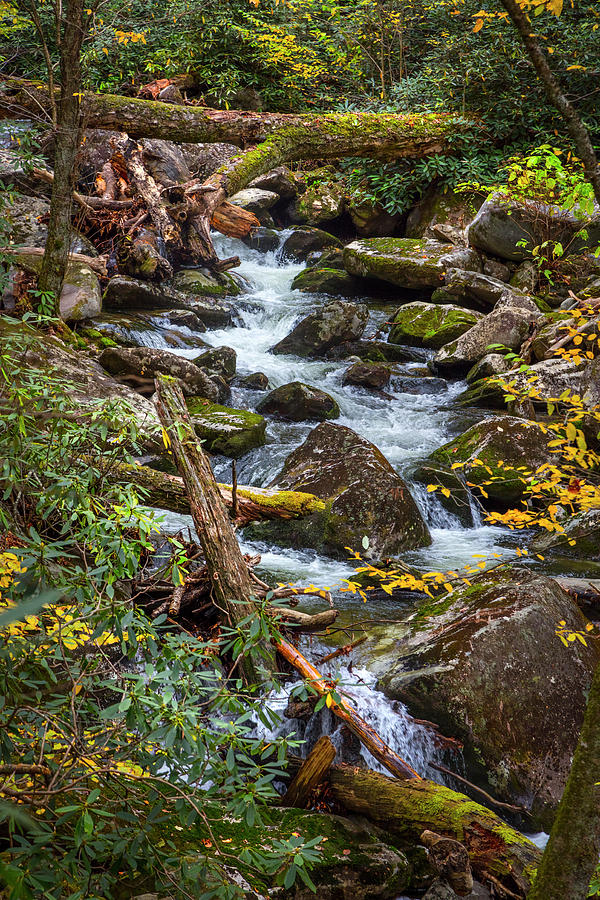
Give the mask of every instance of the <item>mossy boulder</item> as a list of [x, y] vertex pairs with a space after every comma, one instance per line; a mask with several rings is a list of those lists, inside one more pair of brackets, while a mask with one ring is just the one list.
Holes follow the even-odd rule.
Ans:
[[305, 192], [296, 198], [289, 208], [289, 215], [292, 222], [312, 226], [317, 226], [334, 221], [341, 216], [345, 208], [343, 187], [339, 183], [332, 181], [314, 182]]
[[106, 309], [116, 311], [143, 310], [170, 310], [179, 309], [192, 311], [205, 326], [215, 328], [225, 327], [232, 324], [233, 318], [232, 307], [222, 302], [200, 297], [178, 290], [171, 285], [162, 284], [158, 285], [125, 276], [116, 276], [110, 280], [104, 294], [103, 301]]
[[[428, 545], [431, 541], [428, 529], [406, 484], [376, 447], [347, 427], [323, 422], [311, 432], [303, 444], [288, 456], [282, 470], [270, 485], [282, 490], [306, 491], [325, 501], [325, 510], [301, 520], [260, 523], [251, 527], [250, 534], [259, 539], [268, 539], [284, 546], [315, 549], [336, 557], [347, 558], [347, 547], [359, 549], [368, 557], [378, 559], [398, 554], [405, 550]], [[369, 537], [369, 550], [362, 550], [363, 536]]]
[[262, 446], [265, 442], [266, 421], [261, 415], [246, 410], [234, 409], [199, 398], [188, 399], [188, 409], [197, 435], [203, 442], [206, 450], [212, 453], [238, 458], [256, 447]]
[[530, 809], [534, 826], [547, 830], [562, 795], [585, 710], [587, 694], [598, 659], [596, 644], [589, 638], [586, 647], [577, 641], [564, 648], [556, 634], [557, 623], [564, 620], [570, 631], [584, 631], [586, 620], [571, 598], [554, 581], [522, 568], [496, 569], [475, 578], [469, 586], [461, 586], [449, 597], [416, 610], [395, 633], [388, 628], [382, 638], [360, 648], [362, 658], [375, 657], [380, 687], [390, 697], [406, 703], [412, 715], [436, 722], [443, 733], [463, 740], [467, 776], [503, 800]]
[[494, 311], [480, 320], [473, 326], [459, 337], [443, 346], [436, 355], [433, 362], [434, 371], [440, 374], [455, 376], [463, 375], [477, 362], [490, 351], [500, 346], [509, 350], [519, 350], [536, 319], [531, 313], [521, 309], [506, 308]]
[[342, 248], [342, 243], [338, 238], [321, 229], [306, 226], [294, 228], [283, 244], [281, 254], [283, 258], [296, 262], [303, 262], [310, 253], [330, 248]]
[[418, 464], [411, 474], [414, 481], [428, 487], [432, 485], [436, 487], [435, 496], [440, 505], [458, 519], [462, 526], [469, 528], [474, 526], [474, 521], [469, 492], [459, 471], [452, 470], [449, 466], [438, 462], [429, 461]]
[[474, 217], [483, 202], [484, 197], [479, 194], [456, 193], [450, 187], [444, 190], [434, 187], [427, 191], [421, 199], [409, 213], [406, 223], [406, 236], [410, 238], [420, 238], [432, 236], [432, 227], [442, 225], [449, 226], [459, 231], [465, 228]]
[[[439, 303], [448, 303], [457, 302], [461, 305], [487, 312], [496, 307], [502, 301], [503, 306], [513, 306], [517, 308], [532, 302], [530, 297], [524, 292], [508, 285], [499, 279], [479, 272], [450, 269], [444, 276], [444, 286], [436, 290], [432, 296], [433, 301]], [[533, 311], [538, 312], [537, 305]]]
[[297, 381], [277, 387], [258, 403], [257, 410], [261, 413], [268, 414], [292, 421], [322, 421], [338, 418], [340, 414], [339, 406], [332, 396], [321, 390], [301, 382]]
[[570, 518], [563, 524], [564, 531], [560, 533], [550, 533], [544, 532], [537, 536], [532, 543], [532, 547], [535, 551], [544, 555], [558, 555], [566, 559], [587, 560], [600, 563], [600, 508], [586, 510], [578, 515]]
[[436, 304], [416, 301], [401, 306], [395, 314], [388, 338], [389, 342], [399, 344], [411, 344], [436, 349], [457, 338], [467, 331], [482, 318], [482, 314], [456, 306], [450, 305], [441, 306]]
[[433, 289], [442, 285], [444, 273], [451, 268], [480, 271], [479, 257], [473, 250], [453, 247], [447, 244], [434, 241], [403, 238], [371, 238], [352, 242], [344, 248], [344, 264], [349, 274], [356, 276], [375, 279], [406, 289]]
[[237, 353], [233, 348], [226, 346], [212, 347], [193, 359], [193, 363], [197, 366], [201, 368], [220, 375], [228, 381], [232, 380], [235, 377], [237, 365]]
[[278, 354], [296, 354], [302, 356], [314, 356], [321, 355], [334, 346], [345, 342], [358, 340], [364, 332], [368, 319], [368, 309], [363, 305], [335, 300], [326, 304], [300, 321], [287, 336], [272, 348], [271, 352]]
[[349, 211], [352, 222], [358, 234], [364, 237], [387, 236], [392, 235], [401, 220], [401, 215], [397, 213], [393, 214], [384, 209], [380, 204], [367, 200], [351, 200], [349, 204]]
[[203, 397], [216, 402], [220, 394], [219, 387], [205, 372], [192, 362], [169, 351], [146, 347], [140, 348], [109, 347], [104, 349], [99, 358], [99, 362], [105, 370], [116, 377], [129, 383], [135, 388], [143, 384], [147, 385], [149, 394], [153, 393], [153, 381], [156, 374], [160, 373], [179, 378], [185, 395]]
[[337, 268], [319, 266], [309, 267], [305, 269], [296, 276], [291, 287], [306, 293], [322, 293], [337, 296], [348, 297], [359, 296], [365, 292], [357, 280], [344, 271]]
[[223, 298], [229, 296], [237, 296], [241, 291], [240, 285], [234, 276], [228, 273], [214, 274], [202, 269], [182, 269], [173, 277], [172, 286], [177, 290], [202, 297]]
[[520, 500], [525, 490], [524, 476], [529, 472], [535, 472], [540, 465], [557, 458], [548, 445], [552, 437], [543, 432], [536, 423], [511, 416], [503, 415], [491, 417], [474, 425], [465, 432], [432, 453], [429, 459], [433, 462], [449, 465], [459, 463], [468, 483], [482, 487], [488, 497], [477, 492], [485, 504], [510, 505]]

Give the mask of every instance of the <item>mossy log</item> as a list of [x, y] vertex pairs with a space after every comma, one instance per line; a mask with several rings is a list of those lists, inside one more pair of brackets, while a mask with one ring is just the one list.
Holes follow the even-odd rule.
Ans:
[[[237, 507], [234, 522], [241, 527], [253, 521], [300, 518], [325, 508], [325, 504], [313, 495], [308, 493], [236, 486]], [[183, 481], [180, 477], [152, 469], [147, 466], [135, 465], [109, 460], [106, 465], [111, 479], [131, 483], [144, 490], [148, 505], [187, 515], [191, 513], [190, 502]], [[231, 485], [217, 484], [221, 497], [228, 509], [233, 510], [233, 493]]]
[[479, 881], [498, 887], [506, 889], [519, 898], [526, 898], [542, 854], [534, 844], [487, 809], [464, 795], [427, 780], [414, 780], [395, 779], [367, 770], [340, 765], [330, 767], [329, 776], [332, 795], [347, 811], [363, 815], [381, 827], [398, 842], [409, 844], [419, 842], [423, 831], [430, 829], [441, 835], [461, 842], [467, 849], [473, 874]]

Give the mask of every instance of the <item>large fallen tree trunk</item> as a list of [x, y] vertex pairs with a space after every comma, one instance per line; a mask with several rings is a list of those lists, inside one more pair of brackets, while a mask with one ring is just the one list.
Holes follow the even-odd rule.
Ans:
[[[541, 858], [541, 852], [534, 844], [492, 812], [462, 794], [427, 780], [410, 780], [390, 778], [372, 771], [343, 765], [335, 765], [328, 770], [332, 797], [348, 811], [362, 815], [381, 827], [398, 841], [410, 845], [418, 844], [423, 832], [428, 829], [461, 842], [467, 849], [474, 876], [480, 881], [494, 887], [494, 896], [526, 898], [534, 872]], [[289, 768], [292, 773], [300, 767], [300, 761], [292, 761]]]
[[[241, 527], [253, 521], [300, 518], [323, 509], [325, 505], [323, 501], [308, 493], [236, 486], [235, 497], [236, 512], [233, 522]], [[95, 463], [105, 469], [111, 480], [131, 483], [143, 490], [148, 505], [187, 515], [191, 513], [190, 500], [183, 481], [180, 477], [152, 469], [147, 466], [129, 464], [109, 459], [104, 466], [102, 459]], [[221, 499], [229, 509], [233, 510], [234, 503], [233, 490], [230, 485], [217, 484]]]

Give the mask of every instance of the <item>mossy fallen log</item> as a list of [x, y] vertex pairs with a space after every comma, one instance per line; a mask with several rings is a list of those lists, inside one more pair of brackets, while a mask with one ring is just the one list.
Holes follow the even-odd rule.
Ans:
[[[244, 526], [250, 522], [264, 520], [301, 518], [324, 508], [325, 504], [313, 495], [307, 493], [291, 491], [282, 491], [241, 486], [236, 487], [237, 508], [235, 520], [237, 525]], [[190, 502], [181, 478], [146, 466], [107, 460], [106, 469], [111, 478], [131, 483], [143, 490], [148, 505], [183, 514], [190, 515]], [[231, 511], [233, 505], [233, 491], [230, 485], [218, 484], [222, 500]]]

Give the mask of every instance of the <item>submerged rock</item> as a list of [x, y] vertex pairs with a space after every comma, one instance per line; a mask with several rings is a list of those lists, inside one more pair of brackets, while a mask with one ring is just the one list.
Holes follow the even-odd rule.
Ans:
[[[311, 432], [303, 444], [288, 456], [282, 470], [269, 486], [285, 490], [301, 490], [315, 495], [326, 502], [326, 509], [301, 520], [260, 523], [249, 528], [250, 535], [258, 539], [267, 539], [279, 544], [299, 548], [313, 548], [333, 556], [347, 558], [348, 547], [360, 550], [368, 557], [378, 559], [400, 553], [405, 550], [428, 545], [431, 541], [428, 529], [406, 484], [376, 447], [347, 427], [324, 422]], [[369, 539], [368, 551], [361, 550], [364, 535]]]
[[323, 421], [338, 418], [340, 414], [340, 410], [336, 401], [327, 393], [304, 383], [297, 381], [279, 387], [270, 392], [257, 406], [257, 410], [261, 413], [269, 414], [292, 421]]
[[296, 354], [302, 356], [314, 356], [322, 354], [336, 345], [360, 338], [364, 331], [368, 320], [368, 309], [362, 305], [335, 300], [326, 304], [300, 321], [288, 335], [272, 348], [271, 352], [278, 354]]
[[230, 408], [201, 399], [195, 398], [188, 400], [188, 408], [196, 433], [203, 443], [206, 450], [234, 458], [238, 458], [254, 448], [265, 444], [266, 421], [261, 415], [244, 410]]
[[305, 227], [296, 227], [285, 241], [282, 247], [281, 254], [283, 258], [296, 262], [302, 262], [314, 251], [320, 251], [329, 248], [343, 248], [340, 240], [327, 232], [317, 228]]
[[444, 273], [451, 268], [479, 271], [481, 266], [479, 259], [475, 251], [464, 248], [455, 248], [443, 243], [434, 241], [403, 238], [374, 238], [352, 242], [344, 248], [344, 263], [347, 271], [352, 275], [380, 280], [405, 289], [434, 289], [442, 284]]
[[586, 621], [572, 599], [554, 581], [522, 568], [492, 570], [475, 578], [470, 586], [459, 587], [451, 596], [423, 606], [394, 633], [388, 629], [379, 642], [374, 638], [371, 648], [364, 646], [363, 656], [376, 654], [375, 668], [380, 672], [379, 685], [389, 697], [405, 702], [413, 716], [435, 721], [443, 732], [464, 741], [468, 779], [484, 784], [500, 799], [531, 809], [536, 827], [548, 829], [564, 788], [580, 728], [593, 673], [599, 659], [593, 643], [562, 646], [556, 634], [557, 623], [564, 620], [569, 630], [582, 631]]
[[482, 314], [455, 305], [442, 305], [417, 301], [401, 306], [395, 314], [388, 337], [390, 343], [415, 345], [438, 349], [448, 342], [460, 337], [482, 318]]

